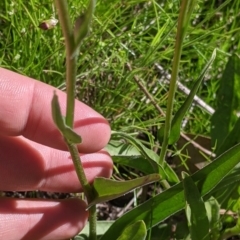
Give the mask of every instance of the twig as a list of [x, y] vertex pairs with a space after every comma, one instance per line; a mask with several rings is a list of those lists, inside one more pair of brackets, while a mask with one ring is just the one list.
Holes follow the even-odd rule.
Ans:
[[212, 152], [204, 148], [199, 144], [192, 139], [188, 137], [188, 136], [183, 133], [181, 133], [181, 136], [186, 140], [192, 144], [193, 146], [201, 151], [211, 157], [217, 157], [215, 156], [217, 155]]
[[[165, 114], [162, 109], [161, 109], [156, 101], [153, 97], [148, 91], [142, 83], [140, 79], [139, 79], [137, 75], [134, 75], [133, 77], [135, 81], [138, 85], [140, 89], [144, 92], [147, 97], [152, 103], [162, 116], [165, 116]], [[131, 67], [130, 63], [127, 63], [127, 68], [128, 66], [129, 71], [132, 71], [132, 67]]]

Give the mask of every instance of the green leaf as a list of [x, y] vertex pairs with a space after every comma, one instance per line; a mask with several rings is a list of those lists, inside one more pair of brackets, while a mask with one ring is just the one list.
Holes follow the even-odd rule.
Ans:
[[133, 168], [142, 172], [143, 173], [147, 174], [158, 173], [158, 166], [156, 162], [154, 162], [150, 164], [149, 161], [148, 161], [140, 155], [132, 156], [113, 156], [111, 155], [113, 162], [125, 166]]
[[[149, 161], [149, 164], [151, 164], [153, 169], [155, 168], [156, 164], [158, 165], [158, 169], [159, 173], [160, 174], [162, 179], [166, 179], [171, 182], [174, 183], [180, 182], [179, 181], [179, 179], [176, 174], [170, 166], [165, 162], [162, 166], [158, 164], [158, 162], [159, 156], [153, 151], [144, 146], [138, 139], [134, 138], [127, 134], [122, 132], [118, 132], [112, 131], [112, 136], [120, 136], [122, 137], [132, 144], [140, 153], [145, 159]], [[152, 161], [156, 162], [154, 163], [154, 165]]]
[[132, 224], [131, 224], [125, 228], [121, 235], [117, 240], [145, 240], [147, 235], [146, 225], [145, 225], [143, 221], [138, 221]]
[[226, 137], [223, 142], [221, 146], [217, 149], [216, 154], [218, 155], [224, 152], [235, 145], [240, 142], [240, 119], [239, 117], [237, 121], [234, 126], [234, 127]]
[[[183, 119], [189, 108], [190, 108], [194, 98], [201, 83], [204, 78], [205, 75], [209, 69], [215, 59], [216, 55], [216, 50], [215, 48], [210, 59], [202, 71], [199, 77], [194, 84], [192, 89], [190, 93], [183, 104], [177, 112], [174, 117], [172, 121], [172, 125], [169, 139], [168, 143], [171, 145], [175, 143], [176, 143], [180, 136], [181, 130], [181, 126]], [[164, 127], [160, 128], [163, 129], [163, 128]]]
[[70, 142], [78, 144], [79, 143], [82, 141], [81, 136], [74, 132], [70, 127], [65, 124], [65, 121], [61, 113], [60, 105], [59, 104], [58, 97], [55, 91], [54, 90], [54, 95], [51, 103], [52, 109], [52, 117], [54, 122], [64, 138], [68, 139]]
[[[215, 198], [217, 198], [217, 199], [221, 206], [222, 206], [223, 202], [219, 201], [219, 195], [222, 195], [224, 191], [228, 191], [228, 192], [236, 186], [240, 186], [240, 161], [239, 164], [236, 165], [234, 169], [226, 178], [224, 178], [220, 185], [219, 185], [211, 192], [213, 193]], [[225, 199], [226, 197], [224, 196], [223, 198]], [[211, 195], [207, 196], [210, 197], [210, 196]]]
[[209, 240], [209, 222], [206, 211], [204, 202], [198, 189], [194, 182], [190, 176], [185, 176], [183, 180], [183, 185], [186, 202], [187, 203], [186, 208], [185, 208], [189, 226], [192, 240]]
[[75, 56], [83, 40], [87, 35], [89, 31], [90, 25], [95, 7], [96, 3], [96, 0], [89, 0], [89, 4], [87, 9], [83, 15], [81, 15], [76, 19], [75, 24], [74, 30], [75, 42], [75, 49], [72, 54], [72, 57]]
[[136, 156], [140, 155], [140, 151], [134, 146], [129, 144], [130, 143], [125, 143], [122, 141], [110, 140], [110, 141], [106, 147], [105, 148], [109, 153], [112, 156]]
[[[233, 211], [234, 202], [236, 202], [240, 197], [240, 164], [238, 164], [238, 165], [234, 167], [233, 171], [225, 178], [221, 182], [212, 192], [212, 196], [217, 200], [220, 205], [222, 209], [227, 209]], [[211, 197], [209, 196], [211, 195], [207, 194], [207, 198]]]
[[[183, 104], [180, 108], [176, 113], [172, 121], [171, 126], [170, 136], [169, 137], [168, 144], [172, 145], [173, 144], [179, 139], [181, 131], [181, 125], [184, 117], [189, 108], [190, 108], [195, 95], [205, 75], [215, 59], [216, 55], [216, 50], [215, 48], [210, 59], [202, 71], [199, 77], [194, 84], [194, 85], [190, 93]], [[163, 124], [159, 130], [158, 133], [158, 140], [163, 143], [165, 123]]]
[[[98, 236], [101, 235], [103, 235], [109, 228], [114, 222], [115, 221], [97, 221], [97, 227], [96, 225], [97, 230], [96, 231]], [[89, 236], [89, 223], [88, 221], [84, 228], [80, 233], [80, 235], [84, 235], [83, 234], [87, 236]]]
[[221, 151], [219, 149], [225, 140], [226, 136], [228, 136], [231, 130], [233, 125], [236, 121], [237, 117], [235, 112], [239, 111], [239, 107], [240, 97], [239, 93], [240, 79], [240, 60], [238, 56], [234, 54], [234, 55], [230, 57], [228, 63], [227, 63], [221, 79], [219, 89], [216, 96], [217, 105], [216, 110], [212, 117], [211, 122], [211, 132], [212, 146], [217, 146], [216, 151], [219, 155], [225, 146]]
[[[167, 175], [167, 181], [171, 182], [172, 183], [179, 183], [180, 181], [176, 173], [175, 172], [165, 160], [163, 163], [163, 168], [165, 172]], [[161, 174], [161, 171], [158, 172]]]
[[141, 141], [135, 138], [134, 138], [128, 134], [127, 134], [123, 132], [118, 132], [112, 131], [112, 137], [116, 136], [120, 136], [122, 137], [132, 144], [141, 154], [142, 155], [148, 160], [152, 160], [156, 162], [158, 161], [158, 155], [153, 151], [144, 146], [141, 142]]
[[79, 135], [75, 132], [69, 127], [66, 125], [65, 124], [65, 128], [62, 133], [64, 137], [73, 143], [78, 144], [82, 142], [82, 139], [80, 135]]
[[60, 107], [57, 94], [56, 95], [56, 91], [54, 91], [54, 96], [53, 96], [51, 104], [52, 108], [52, 117], [54, 122], [60, 131], [63, 129], [64, 129], [65, 125], [64, 121], [62, 116]]
[[[121, 233], [121, 229], [125, 228], [128, 225], [138, 220], [142, 220], [145, 222], [147, 229], [148, 229], [174, 214], [178, 212], [184, 208], [185, 204], [185, 200], [183, 187], [182, 183], [178, 183], [164, 192], [157, 195], [127, 213], [117, 220], [102, 237], [101, 240], [115, 240]], [[208, 165], [191, 176], [199, 191], [202, 197], [208, 194], [215, 186], [219, 184], [224, 177], [238, 164], [240, 156], [240, 144], [239, 144], [223, 154], [216, 159]]]
[[94, 182], [93, 183], [93, 189], [95, 196], [95, 197], [92, 202], [89, 203], [88, 208], [97, 203], [111, 200], [121, 196], [134, 189], [141, 186], [160, 180], [160, 176], [157, 174], [151, 174], [146, 176], [137, 178], [132, 180], [124, 181], [117, 181], [105, 178], [95, 178]]
[[205, 206], [207, 213], [208, 218], [209, 220], [211, 232], [211, 238], [214, 239], [219, 239], [220, 229], [221, 229], [220, 212], [220, 206], [216, 199], [213, 197], [212, 197], [205, 202]]
[[157, 162], [152, 160], [153, 159], [146, 160], [140, 153], [136, 147], [128, 143], [124, 143], [120, 141], [111, 140], [107, 146], [105, 148], [111, 156], [113, 160], [114, 163], [116, 163], [136, 169], [146, 174], [157, 173], [158, 173], [158, 166]]

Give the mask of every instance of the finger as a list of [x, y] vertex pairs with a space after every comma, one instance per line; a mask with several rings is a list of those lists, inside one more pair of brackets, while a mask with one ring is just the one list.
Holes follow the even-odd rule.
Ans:
[[[51, 102], [54, 90], [56, 90], [58, 95], [63, 115], [65, 115], [66, 103], [66, 94], [48, 85], [24, 76], [0, 68], [0, 135], [17, 136], [22, 135], [32, 140], [45, 145], [63, 150], [67, 149], [62, 137], [60, 133], [53, 122], [51, 114]], [[79, 151], [84, 152], [93, 152], [101, 149], [108, 143], [110, 136], [110, 128], [108, 122], [99, 114], [84, 104], [78, 101], [75, 101], [75, 115], [74, 130], [82, 136], [82, 142], [79, 146]]]
[[50, 201], [36, 200], [28, 200], [5, 198], [0, 198], [0, 235], [1, 239], [16, 240], [16, 239], [25, 240], [31, 240], [35, 239], [42, 240], [57, 240], [68, 239], [79, 233], [83, 228], [86, 223], [88, 217], [88, 213], [86, 210], [86, 205], [83, 201], [76, 199], [71, 199], [59, 201], [54, 200]]
[[[38, 190], [56, 192], [78, 192], [82, 190], [73, 165], [71, 157], [69, 152], [55, 149], [47, 147], [23, 138], [23, 137], [0, 137], [0, 174], [1, 178], [0, 185], [0, 189], [4, 191], [25, 191]], [[92, 154], [81, 154], [81, 161], [83, 165], [86, 176], [89, 182], [93, 182], [94, 178], [99, 176], [104, 177], [109, 177], [112, 172], [112, 161], [109, 155], [104, 151], [100, 151]]]

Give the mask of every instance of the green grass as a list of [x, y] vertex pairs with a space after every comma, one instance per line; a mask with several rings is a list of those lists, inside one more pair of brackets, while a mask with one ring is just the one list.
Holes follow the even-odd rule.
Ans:
[[[79, 89], [79, 98], [84, 100], [109, 119], [113, 128], [131, 132], [136, 130], [145, 131], [155, 125], [159, 126], [163, 120], [150, 102], [146, 105], [146, 97], [134, 81], [134, 75], [138, 75], [148, 90], [154, 97], [160, 106], [165, 110], [168, 86], [159, 84], [160, 74], [154, 66], [154, 62], [160, 64], [166, 72], [171, 73], [171, 64], [174, 48], [179, 1], [164, 2], [160, 4], [155, 1], [128, 1], [124, 2], [103, 0], [98, 2], [94, 21], [92, 27], [91, 33], [82, 46], [78, 69]], [[0, 62], [1, 66], [48, 83], [57, 86], [64, 82], [65, 63], [64, 50], [64, 43], [59, 25], [52, 30], [44, 31], [38, 28], [40, 22], [56, 15], [52, 1], [46, 1], [42, 4], [35, 0], [27, 1], [2, 1], [0, 15], [1, 23], [0, 48]], [[182, 83], [187, 86], [191, 86], [192, 82], [196, 79], [212, 52], [217, 46], [221, 51], [219, 51], [213, 69], [209, 74], [201, 88], [199, 95], [208, 103], [214, 107], [214, 97], [217, 89], [219, 76], [230, 54], [240, 48], [237, 35], [240, 27], [239, 14], [240, 4], [236, 1], [227, 1], [221, 5], [200, 1], [192, 18], [192, 24], [188, 31], [183, 50], [179, 76]], [[189, 118], [190, 120], [186, 130], [194, 133], [209, 134], [209, 115], [195, 107]], [[87, 1], [69, 1], [72, 19], [76, 18], [81, 12]], [[176, 110], [185, 97], [182, 93], [178, 91], [176, 105]], [[127, 68], [126, 63], [131, 64], [132, 72]]]
[[[159, 82], [167, 74], [171, 74], [171, 67], [174, 50], [179, 1], [164, 2], [160, 4], [155, 1], [143, 1], [137, 0], [124, 2], [103, 0], [98, 2], [90, 34], [81, 47], [78, 65], [78, 76], [77, 97], [104, 115], [110, 122], [113, 130], [119, 130], [130, 133], [144, 133], [143, 140], [149, 140], [152, 146], [159, 145], [156, 138], [158, 130], [163, 123], [165, 118], [160, 114], [138, 86], [134, 79], [137, 77], [165, 113], [168, 94], [168, 85]], [[57, 18], [55, 9], [51, 0], [41, 4], [37, 0], [22, 1], [1, 1], [0, 22], [1, 26], [0, 39], [0, 66], [4, 67], [64, 89], [65, 73], [65, 62], [64, 41], [59, 24], [53, 29], [46, 31], [41, 30], [37, 25], [53, 16]], [[240, 49], [238, 38], [240, 27], [239, 14], [240, 2], [227, 0], [222, 4], [199, 1], [192, 18], [184, 44], [179, 74], [180, 81], [186, 86], [190, 88], [199, 75], [211, 55], [214, 48], [218, 48], [217, 57], [198, 93], [202, 100], [214, 108], [216, 104], [215, 99], [219, 79], [229, 56]], [[188, 133], [205, 135], [209, 136], [211, 115], [196, 105], [186, 117], [188, 121], [184, 131]], [[72, 20], [82, 13], [87, 1], [74, 1], [68, 1]], [[175, 105], [175, 111], [179, 108], [186, 97], [181, 91], [177, 91]], [[155, 67], [156, 62], [163, 68], [164, 75]]]
[[[147, 145], [154, 146], [159, 152], [159, 144], [156, 137], [158, 130], [165, 120], [164, 116], [159, 113], [135, 81], [137, 77], [145, 88], [165, 113], [168, 94], [168, 84], [159, 81], [171, 73], [172, 61], [174, 49], [180, 1], [149, 1], [133, 0], [127, 1], [111, 0], [98, 0], [95, 15], [90, 34], [85, 40], [81, 48], [78, 64], [77, 97], [104, 115], [110, 122], [113, 130], [118, 130], [138, 136]], [[35, 0], [4, 1], [0, 2], [0, 66], [37, 79], [57, 87], [64, 89], [65, 73], [65, 52], [64, 41], [59, 24], [53, 29], [46, 31], [41, 30], [37, 25], [53, 16], [57, 18], [54, 6], [52, 1], [46, 1], [42, 4]], [[214, 108], [216, 107], [216, 94], [222, 72], [230, 55], [240, 50], [239, 36], [240, 26], [240, 1], [226, 1], [198, 1], [198, 5], [193, 14], [183, 48], [179, 76], [181, 83], [190, 88], [199, 75], [215, 48], [218, 48], [216, 59], [200, 88], [198, 95], [201, 99]], [[211, 115], [196, 105], [186, 117], [188, 121], [184, 131], [189, 133], [209, 136]], [[184, 143], [183, 146], [175, 146], [171, 149], [172, 155], [177, 155], [180, 159], [177, 165], [188, 165], [189, 153], [184, 151], [189, 143]], [[86, 5], [86, 0], [80, 1], [74, 0], [68, 2], [72, 20], [79, 16]], [[180, 107], [186, 97], [181, 91], [177, 91], [174, 112]], [[163, 68], [163, 72], [159, 72], [155, 65], [157, 63]]]
[[[137, 0], [124, 2], [103, 0], [98, 2], [90, 35], [84, 41], [78, 63], [78, 82], [77, 97], [101, 113], [110, 121], [112, 129], [132, 133], [145, 133], [145, 140], [150, 138], [151, 146], [156, 144], [157, 129], [164, 123], [164, 117], [158, 112], [135, 82], [134, 77], [138, 77], [142, 83], [165, 113], [168, 94], [168, 85], [159, 83], [159, 79], [165, 79], [155, 66], [155, 62], [161, 65], [165, 73], [171, 74], [171, 65], [174, 49], [179, 1], [164, 2], [160, 4], [155, 1], [141, 1]], [[64, 41], [59, 24], [53, 29], [46, 31], [39, 29], [38, 25], [43, 21], [53, 16], [57, 18], [55, 9], [51, 0], [41, 4], [37, 0], [22, 1], [1, 1], [0, 16], [1, 25], [0, 46], [0, 66], [40, 80], [55, 86], [61, 85], [65, 80], [65, 64]], [[240, 28], [239, 14], [240, 4], [236, 1], [227, 1], [220, 5], [200, 0], [194, 12], [184, 45], [179, 74], [180, 81], [187, 87], [191, 87], [193, 83], [210, 57], [214, 48], [219, 48], [216, 59], [212, 68], [201, 87], [198, 95], [207, 103], [215, 107], [215, 97], [218, 86], [219, 77], [225, 65], [229, 55], [239, 49], [238, 33]], [[196, 105], [187, 117], [188, 121], [184, 131], [196, 134], [209, 135], [210, 129], [210, 115]], [[68, 1], [72, 19], [76, 18], [81, 12], [88, 1]], [[186, 97], [182, 92], [178, 91], [176, 96], [175, 111], [179, 108]]]

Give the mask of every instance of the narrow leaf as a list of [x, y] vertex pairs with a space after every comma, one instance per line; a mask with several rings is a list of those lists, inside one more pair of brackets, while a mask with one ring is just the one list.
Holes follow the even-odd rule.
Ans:
[[52, 108], [52, 117], [54, 122], [60, 131], [61, 131], [65, 128], [64, 124], [65, 126], [64, 120], [62, 116], [60, 107], [57, 94], [56, 95], [56, 91], [54, 91], [54, 96], [53, 96], [51, 104]]
[[149, 175], [131, 180], [126, 181], [122, 181], [122, 182], [109, 179], [105, 178], [96, 178], [93, 183], [93, 189], [95, 193], [95, 199], [91, 202], [89, 203], [88, 208], [100, 202], [108, 201], [116, 198], [119, 197], [136, 188], [160, 180], [160, 178], [158, 174], [151, 174]]
[[218, 155], [224, 152], [235, 145], [240, 142], [240, 119], [239, 117], [235, 124], [233, 128], [230, 132], [226, 137], [223, 142], [219, 148], [217, 148], [216, 154]]
[[64, 130], [62, 133], [64, 137], [73, 143], [77, 144], [82, 142], [82, 139], [80, 135], [79, 135], [75, 132], [69, 127], [66, 124]]
[[160, 174], [162, 179], [165, 179], [173, 183], [175, 183], [179, 182], [179, 179], [176, 174], [170, 166], [165, 162], [162, 166], [158, 164], [158, 160], [159, 156], [153, 151], [144, 146], [138, 139], [134, 138], [127, 134], [122, 132], [118, 132], [112, 131], [112, 136], [120, 136], [122, 137], [131, 143], [141, 154], [143, 156], [147, 159], [152, 166], [154, 168], [156, 164], [154, 163], [153, 165], [152, 161], [154, 161], [156, 162], [158, 166], [159, 174]]
[[145, 225], [143, 221], [138, 221], [126, 227], [119, 238], [116, 240], [145, 240], [147, 235], [146, 225]]
[[75, 41], [75, 49], [72, 54], [72, 57], [75, 56], [75, 55], [79, 48], [83, 40], [87, 35], [88, 34], [90, 25], [95, 7], [96, 3], [96, 0], [89, 0], [89, 4], [87, 9], [83, 15], [79, 16], [76, 20], [74, 29]]
[[[115, 222], [104, 235], [100, 240], [115, 240], [121, 233], [121, 229], [125, 228], [128, 225], [138, 220], [142, 220], [145, 222], [147, 229], [148, 229], [174, 214], [178, 212], [184, 208], [185, 204], [185, 199], [184, 194], [183, 187], [182, 183], [178, 183], [169, 189], [155, 196], [127, 213], [117, 220]], [[240, 153], [240, 144], [232, 148], [219, 157], [211, 163], [191, 176], [198, 189], [202, 197], [208, 194], [214, 187], [218, 185], [225, 176], [239, 163]]]
[[216, 55], [216, 50], [215, 48], [210, 59], [205, 66], [201, 73], [199, 77], [194, 84], [192, 89], [191, 90], [191, 91], [187, 98], [183, 104], [177, 112], [174, 117], [172, 121], [172, 126], [169, 139], [169, 143], [170, 145], [175, 143], [179, 139], [181, 131], [181, 125], [184, 117], [189, 108], [190, 108], [194, 98], [201, 83], [204, 78], [205, 75], [209, 69], [215, 59]]
[[[180, 181], [177, 175], [173, 169], [171, 167], [165, 160], [163, 163], [163, 168], [167, 175], [167, 181], [171, 182], [172, 183], [179, 183]], [[158, 172], [161, 174], [161, 171]]]
[[194, 240], [209, 240], [209, 222], [206, 211], [204, 202], [198, 189], [194, 182], [190, 176], [185, 176], [183, 180], [183, 185], [186, 202], [187, 203], [186, 208], [187, 217], [191, 235], [191, 239]]
[[52, 117], [54, 122], [59, 130], [63, 136], [63, 137], [67, 139], [73, 143], [81, 143], [81, 136], [80, 136], [76, 133], [68, 126], [65, 123], [65, 121], [61, 113], [60, 105], [59, 104], [58, 97], [55, 91], [54, 90], [54, 95], [51, 103], [52, 109]]
[[158, 167], [157, 163], [153, 161], [150, 165], [150, 161], [146, 161], [146, 159], [140, 155], [130, 156], [113, 156], [111, 155], [113, 162], [121, 165], [133, 168], [142, 172], [143, 173], [147, 174], [158, 173]]
[[227, 63], [221, 79], [219, 89], [216, 95], [216, 101], [217, 105], [216, 110], [212, 117], [211, 122], [211, 132], [212, 146], [216, 146], [216, 152], [220, 154], [219, 149], [225, 140], [226, 136], [228, 136], [237, 117], [236, 116], [235, 111], [239, 111], [238, 104], [240, 100], [239, 88], [240, 86], [240, 60], [238, 56], [234, 54], [234, 55], [230, 57], [228, 63]]
[[212, 197], [205, 202], [205, 206], [207, 213], [209, 221], [211, 232], [211, 239], [219, 239], [220, 230], [221, 228], [220, 211], [220, 206], [216, 199], [213, 197]]
[[112, 131], [112, 137], [116, 136], [120, 136], [122, 137], [132, 144], [141, 154], [142, 155], [148, 160], [152, 160], [156, 162], [158, 161], [158, 155], [153, 151], [144, 146], [138, 139], [134, 138], [128, 134], [127, 134], [123, 132], [118, 132]]
[[157, 162], [152, 160], [152, 159], [147, 160], [141, 155], [139, 150], [134, 146], [128, 143], [124, 143], [120, 141], [111, 140], [107, 146], [105, 148], [112, 158], [114, 163], [118, 163], [118, 164], [134, 168], [146, 174], [157, 173], [158, 173], [158, 166]]
[[105, 148], [109, 153], [112, 156], [134, 156], [141, 155], [137, 148], [132, 145], [129, 144], [122, 141], [110, 140], [110, 141], [106, 147]]

